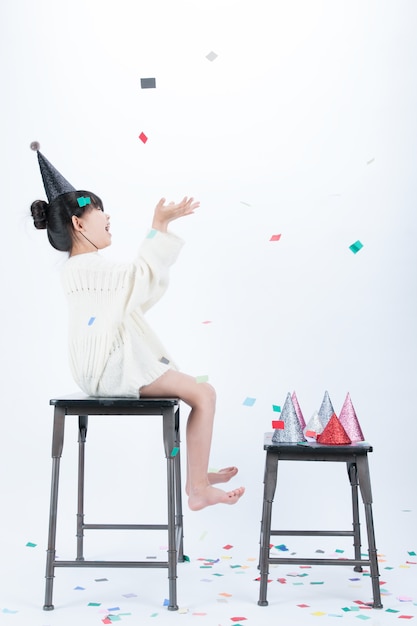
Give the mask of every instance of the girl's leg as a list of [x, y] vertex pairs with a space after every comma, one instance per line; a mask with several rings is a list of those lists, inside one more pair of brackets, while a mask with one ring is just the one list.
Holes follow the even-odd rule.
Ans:
[[215, 409], [215, 392], [212, 386], [206, 383], [197, 383], [194, 377], [173, 370], [169, 370], [152, 383], [141, 388], [139, 393], [143, 397], [178, 397], [189, 405], [191, 409], [187, 423], [186, 435], [187, 447], [187, 485], [186, 490], [189, 497], [189, 507], [193, 510], [198, 510], [210, 505], [221, 503], [234, 504], [244, 493], [244, 487], [228, 492], [212, 487], [213, 482], [224, 482], [237, 473], [237, 468], [226, 468], [215, 474], [208, 475], [208, 468]]

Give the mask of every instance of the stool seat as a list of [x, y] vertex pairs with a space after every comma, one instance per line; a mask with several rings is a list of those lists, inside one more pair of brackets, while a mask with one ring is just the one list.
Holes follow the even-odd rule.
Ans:
[[[159, 568], [164, 567], [168, 569], [169, 589], [168, 610], [178, 610], [176, 585], [177, 573], [177, 561], [184, 561], [183, 548], [183, 528], [180, 449], [180, 417], [179, 398], [175, 397], [152, 398], [122, 397], [96, 397], [79, 394], [71, 394], [66, 396], [50, 399], [50, 405], [54, 407], [53, 416], [52, 451], [52, 469], [49, 526], [46, 568], [46, 584], [44, 610], [54, 610], [52, 601], [54, 573], [56, 567], [72, 567]], [[88, 524], [84, 522], [84, 504], [85, 450], [89, 416], [104, 416], [104, 415], [162, 416], [163, 443], [167, 467], [167, 522], [162, 524]], [[60, 461], [63, 453], [65, 422], [67, 416], [78, 416], [78, 498], [76, 519], [77, 555], [75, 560], [61, 560], [56, 558], [56, 540]], [[117, 530], [167, 530], [168, 538], [167, 560], [137, 561], [84, 560], [84, 530], [94, 529]]]
[[[265, 433], [264, 448], [266, 455], [264, 482], [263, 509], [262, 514], [259, 564], [260, 574], [260, 591], [258, 605], [267, 606], [267, 585], [270, 564], [329, 565], [347, 565], [354, 566], [355, 571], [362, 571], [362, 565], [369, 566], [372, 584], [374, 608], [382, 608], [379, 581], [379, 576], [372, 510], [372, 498], [368, 459], [368, 453], [372, 452], [372, 446], [365, 441], [348, 445], [325, 445], [314, 442], [286, 443], [272, 443], [272, 433]], [[281, 530], [271, 529], [272, 506], [276, 490], [279, 461], [310, 461], [345, 462], [351, 487], [353, 522], [353, 530]], [[353, 536], [354, 559], [271, 557], [270, 552], [271, 536]], [[361, 493], [365, 512], [368, 542], [368, 559], [362, 558], [358, 498], [358, 487]]]

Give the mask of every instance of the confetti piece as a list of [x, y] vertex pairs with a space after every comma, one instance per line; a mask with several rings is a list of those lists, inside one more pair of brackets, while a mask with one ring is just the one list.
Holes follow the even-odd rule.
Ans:
[[156, 230], [158, 229], [151, 229], [147, 235], [146, 237], [147, 239], [151, 239], [155, 237], [158, 231]]
[[212, 62], [213, 61], [219, 56], [215, 53], [216, 52], [210, 51], [206, 56], [207, 59]]
[[335, 552], [336, 553], [344, 553], [344, 550], [340, 549], [336, 549]]
[[81, 586], [78, 586], [74, 587], [74, 590], [85, 590], [85, 588]]
[[401, 602], [411, 602], [414, 600], [410, 597], [406, 596], [399, 596], [397, 599]]
[[141, 88], [144, 89], [152, 88], [156, 88], [156, 79], [154, 78], [141, 78], [140, 80], [141, 84]]
[[367, 161], [367, 165], [368, 165], [374, 162], [375, 160], [375, 158], [373, 158]]
[[94, 322], [96, 318], [95, 317], [91, 317], [88, 322], [88, 326], [91, 326]]
[[112, 622], [108, 617], [104, 619], [102, 621], [103, 624], [112, 624]]
[[174, 447], [171, 452], [171, 457], [175, 457], [178, 453], [179, 452], [179, 448], [178, 447]]
[[311, 615], [318, 616], [322, 616], [326, 615], [326, 613], [321, 611], [315, 611], [317, 612], [312, 612]]
[[120, 607], [112, 607], [107, 609], [109, 612], [120, 611]]
[[101, 603], [91, 602], [89, 602], [87, 606], [92, 606], [96, 607], [101, 606]]
[[273, 420], [272, 423], [272, 428], [276, 430], [282, 430], [285, 428], [285, 424], [284, 421], [280, 420]]
[[27, 541], [26, 547], [28, 547], [33, 548], [37, 546], [37, 544], [36, 543], [28, 542]]
[[312, 585], [320, 585], [324, 584], [324, 581], [313, 581], [309, 583]]
[[213, 322], [210, 320], [206, 320], [201, 323], [203, 324], [207, 324], [205, 325], [210, 324]]
[[360, 615], [354, 616], [358, 619], [365, 620], [372, 619], [370, 618], [372, 617], [361, 614], [358, 614]]
[[185, 614], [189, 612], [189, 609], [187, 608], [179, 608], [178, 610], [178, 614]]
[[147, 142], [148, 138], [142, 131], [140, 135], [139, 134], [139, 139], [145, 144]]
[[401, 619], [413, 619], [414, 616], [410, 615], [399, 615], [398, 618]]
[[128, 598], [138, 597], [137, 594], [133, 593], [129, 593], [127, 594], [122, 594], [123, 597]]
[[243, 201], [240, 201], [240, 203], [246, 206], [251, 207], [251, 204], [248, 203]]
[[14, 614], [18, 613], [18, 610], [11, 610], [7, 608], [3, 608], [5, 609], [2, 609], [2, 613], [7, 614]]
[[349, 248], [355, 255], [363, 246], [363, 245], [358, 239], [356, 242], [349, 246]]
[[409, 556], [417, 556], [415, 551], [410, 551], [408, 552]]
[[96, 583], [97, 582], [104, 582], [109, 580], [106, 578], [100, 578], [98, 579], [94, 579]]
[[248, 397], [244, 400], [243, 405], [246, 406], [253, 406], [255, 404], [256, 400], [255, 398]]
[[310, 605], [304, 604], [303, 604], [296, 605], [300, 608], [309, 608]]
[[208, 375], [201, 375], [196, 377], [196, 382], [199, 383], [203, 383], [208, 381], [209, 379]]
[[281, 412], [281, 407], [278, 405], [272, 405], [272, 408], [274, 412]]
[[269, 241], [279, 241], [281, 237], [281, 234], [274, 234], [276, 235], [272, 235]]
[[77, 202], [80, 208], [81, 208], [90, 204], [91, 204], [91, 200], [90, 197], [79, 197], [78, 199], [77, 197]]
[[232, 546], [234, 545], [226, 544], [227, 545], [223, 546], [223, 549], [228, 550], [234, 547]]
[[184, 561], [189, 562], [190, 562], [190, 557], [186, 555], [183, 555], [183, 557]]
[[168, 599], [164, 599], [163, 604], [163, 606], [167, 606], [169, 605], [169, 601]]
[[275, 546], [276, 549], [282, 551], [288, 551], [288, 549], [286, 545], [285, 544], [282, 544]]
[[228, 598], [232, 597], [232, 594], [224, 592], [220, 593], [219, 594], [219, 595], [224, 597]]
[[233, 617], [231, 618], [230, 618], [232, 622], [244, 621], [248, 619], [245, 617]]

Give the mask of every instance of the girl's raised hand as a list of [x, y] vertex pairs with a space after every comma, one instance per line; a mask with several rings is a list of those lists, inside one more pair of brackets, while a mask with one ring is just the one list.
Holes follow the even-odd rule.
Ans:
[[166, 199], [162, 198], [155, 207], [152, 227], [163, 232], [166, 232], [169, 222], [187, 215], [193, 214], [195, 209], [199, 207], [200, 203], [192, 198], [185, 197], [178, 203], [170, 202], [166, 205]]

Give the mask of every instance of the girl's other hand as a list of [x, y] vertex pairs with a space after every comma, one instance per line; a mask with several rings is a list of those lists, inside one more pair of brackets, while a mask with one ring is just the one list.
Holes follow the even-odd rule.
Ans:
[[178, 203], [170, 202], [166, 205], [166, 199], [162, 198], [155, 207], [152, 227], [160, 231], [165, 232], [167, 231], [167, 227], [170, 222], [181, 217], [188, 215], [193, 214], [195, 209], [199, 207], [201, 204], [193, 199], [186, 196]]

